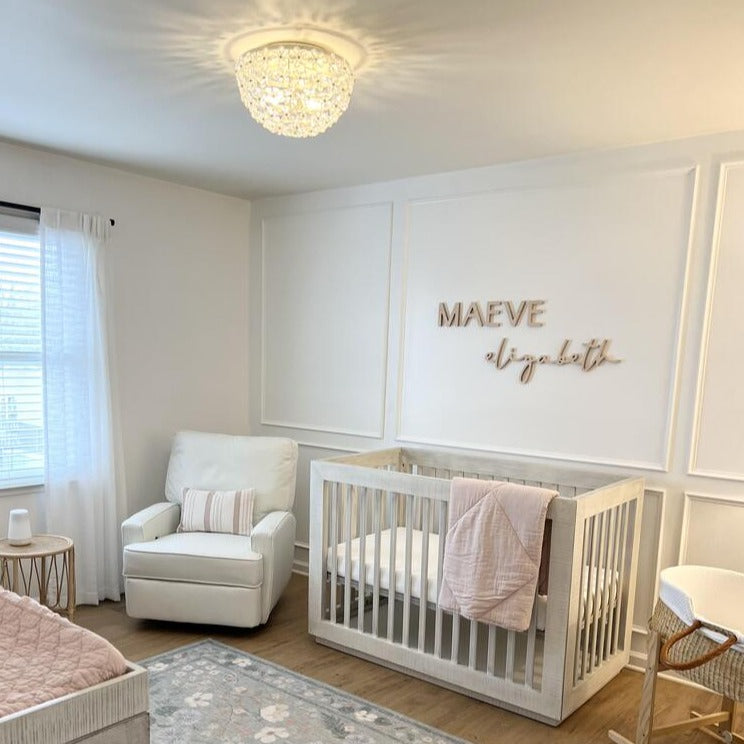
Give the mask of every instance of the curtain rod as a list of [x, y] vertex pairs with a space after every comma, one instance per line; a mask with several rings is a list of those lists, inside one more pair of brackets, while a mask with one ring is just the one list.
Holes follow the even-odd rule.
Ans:
[[[5, 208], [14, 209], [20, 211], [24, 211], [32, 214], [39, 215], [41, 214], [41, 208], [32, 206], [19, 204], [0, 200], [0, 208]], [[109, 219], [111, 226], [115, 225], [115, 219]]]

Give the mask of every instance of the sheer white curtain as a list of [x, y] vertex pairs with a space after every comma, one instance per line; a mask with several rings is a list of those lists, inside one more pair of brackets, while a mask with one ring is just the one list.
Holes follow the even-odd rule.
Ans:
[[44, 401], [45, 421], [45, 495], [47, 532], [71, 537], [75, 544], [77, 591], [77, 603], [94, 604], [103, 598], [119, 599], [121, 577], [118, 526], [123, 511], [115, 458], [117, 439], [115, 434], [108, 360], [104, 261], [109, 222], [100, 217], [42, 208], [40, 225]]

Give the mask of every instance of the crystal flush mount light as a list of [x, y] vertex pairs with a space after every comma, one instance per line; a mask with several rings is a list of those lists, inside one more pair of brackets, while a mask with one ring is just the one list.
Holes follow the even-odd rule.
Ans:
[[228, 52], [236, 58], [235, 69], [241, 99], [254, 119], [271, 133], [296, 138], [316, 136], [331, 127], [348, 108], [354, 84], [354, 68], [358, 66], [364, 54], [356, 43], [338, 34], [316, 29], [298, 28], [294, 29], [271, 29], [247, 34], [234, 42]]

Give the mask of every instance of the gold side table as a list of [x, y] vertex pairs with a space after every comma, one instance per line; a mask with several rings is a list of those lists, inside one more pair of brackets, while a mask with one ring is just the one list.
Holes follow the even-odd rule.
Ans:
[[[19, 594], [31, 595], [37, 589], [40, 603], [55, 611], [65, 611], [69, 619], [73, 621], [75, 609], [75, 566], [74, 545], [72, 539], [62, 536], [41, 534], [32, 536], [31, 544], [20, 546], [12, 546], [7, 539], [0, 540], [0, 586]], [[62, 606], [62, 594], [66, 587], [66, 605]]]

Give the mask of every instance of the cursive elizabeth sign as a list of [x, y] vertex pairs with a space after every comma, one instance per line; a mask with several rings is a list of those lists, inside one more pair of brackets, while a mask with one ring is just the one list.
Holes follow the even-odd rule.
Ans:
[[[496, 351], [486, 352], [484, 359], [498, 370], [504, 369], [515, 363], [520, 368], [519, 381], [526, 384], [532, 380], [537, 368], [542, 365], [575, 366], [585, 372], [590, 372], [606, 364], [616, 364], [623, 361], [610, 355], [611, 340], [595, 338], [577, 345], [570, 339], [564, 339], [554, 354], [539, 354], [521, 353], [515, 346], [510, 346], [508, 338], [503, 337]], [[522, 326], [539, 327], [545, 325], [541, 318], [546, 312], [544, 300], [522, 300], [518, 302], [507, 300], [493, 300], [483, 303], [474, 300], [468, 304], [459, 301], [450, 306], [444, 302], [439, 303], [437, 324], [441, 327], [466, 327], [470, 325], [482, 327]]]

